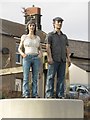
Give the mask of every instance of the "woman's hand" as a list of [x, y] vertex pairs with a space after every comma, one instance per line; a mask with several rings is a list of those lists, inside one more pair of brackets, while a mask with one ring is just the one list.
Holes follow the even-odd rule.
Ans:
[[39, 51], [38, 57], [41, 58], [43, 57], [42, 51]]
[[22, 56], [24, 59], [27, 55], [23, 53]]

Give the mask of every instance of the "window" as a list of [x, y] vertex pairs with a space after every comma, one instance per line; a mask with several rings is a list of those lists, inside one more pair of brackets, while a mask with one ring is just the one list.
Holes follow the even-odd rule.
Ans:
[[15, 91], [21, 91], [22, 89], [22, 79], [17, 79], [16, 77], [15, 84]]
[[19, 52], [18, 51], [19, 43], [16, 43], [16, 64], [21, 64], [22, 62], [22, 58]]

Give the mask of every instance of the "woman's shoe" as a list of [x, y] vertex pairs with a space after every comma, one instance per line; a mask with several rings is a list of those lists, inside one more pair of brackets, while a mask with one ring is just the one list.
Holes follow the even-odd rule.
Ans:
[[24, 96], [21, 98], [29, 98], [29, 96]]

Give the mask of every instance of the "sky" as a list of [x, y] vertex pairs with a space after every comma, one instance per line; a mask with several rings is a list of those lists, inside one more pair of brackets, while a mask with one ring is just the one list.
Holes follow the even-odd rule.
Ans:
[[86, 0], [70, 0], [72, 1], [64, 0], [0, 0], [0, 18], [1, 18], [15, 22], [19, 23], [24, 24], [25, 22], [24, 14], [22, 12], [22, 8], [25, 7], [25, 8], [32, 7], [32, 5], [35, 5], [35, 7], [40, 7], [41, 9], [41, 16], [42, 14], [41, 20], [42, 30], [47, 33], [53, 30], [52, 19], [58, 16], [63, 18], [64, 20], [62, 28], [63, 33], [65, 33], [69, 39], [77, 40], [88, 41], [88, 1]]

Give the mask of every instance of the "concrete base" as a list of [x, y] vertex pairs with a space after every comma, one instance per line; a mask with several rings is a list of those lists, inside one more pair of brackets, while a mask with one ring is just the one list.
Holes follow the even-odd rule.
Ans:
[[1, 99], [0, 102], [0, 117], [3, 118], [83, 118], [84, 114], [83, 106], [83, 102], [82, 100], [68, 99], [46, 99], [42, 98], [38, 99], [27, 98], [29, 99], [23, 98], [19, 99]]

